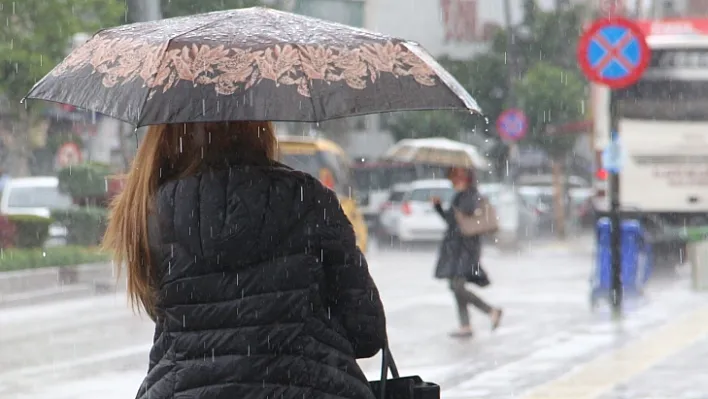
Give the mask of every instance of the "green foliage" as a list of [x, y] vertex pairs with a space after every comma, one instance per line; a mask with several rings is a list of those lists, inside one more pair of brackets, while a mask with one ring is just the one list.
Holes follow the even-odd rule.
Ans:
[[[586, 13], [585, 8], [581, 5], [576, 5], [563, 7], [559, 10], [545, 11], [537, 6], [534, 0], [524, 0], [524, 12], [522, 24], [515, 29], [514, 41], [518, 52], [520, 71], [521, 76], [538, 62], [546, 62], [568, 68], [577, 68], [576, 55], [577, 43], [583, 28], [583, 23]], [[502, 30], [493, 40], [489, 53], [503, 56], [506, 52], [508, 39], [506, 32]]]
[[[478, 102], [488, 120], [494, 121], [503, 110], [508, 87], [506, 76], [506, 67], [503, 56], [489, 53], [479, 55], [469, 61], [462, 61], [445, 58], [439, 60], [440, 64], [454, 76], [465, 89], [469, 91]], [[395, 115], [389, 127], [396, 139], [432, 136], [442, 136], [457, 140], [461, 131], [465, 130], [470, 131], [476, 129], [484, 134], [486, 132], [485, 119], [462, 112], [446, 111], [417, 111], [399, 113]]]
[[553, 158], [560, 159], [571, 149], [575, 141], [575, 136], [550, 136], [545, 133], [546, 125], [576, 121], [584, 118], [582, 103], [585, 99], [585, 82], [577, 72], [542, 62], [539, 62], [519, 81], [516, 88], [518, 97], [529, 119], [529, 140], [541, 145]]
[[60, 1], [40, 0], [0, 0], [0, 16], [3, 22], [0, 26], [0, 93], [11, 99], [13, 104], [30, 89], [33, 84], [47, 73], [68, 54], [72, 36], [77, 33], [93, 33], [100, 28], [120, 24], [124, 13], [124, 3], [120, 1], [92, 0], [64, 0]]
[[528, 41], [527, 46], [520, 46], [526, 65], [530, 68], [537, 62], [542, 61], [549, 62], [565, 68], [577, 69], [576, 52], [577, 44], [583, 28], [584, 8], [577, 6], [554, 12], [544, 12], [536, 7], [536, 15], [533, 19], [534, 24], [528, 27], [533, 40]]
[[70, 166], [59, 171], [58, 175], [60, 191], [69, 194], [73, 199], [102, 198], [106, 196], [106, 178], [112, 174], [110, 166], [99, 163], [86, 163], [78, 165]]
[[82, 207], [66, 210], [57, 210], [52, 213], [52, 218], [68, 229], [67, 245], [95, 246], [99, 245], [105, 231], [106, 227], [108, 213], [105, 208], [91, 207]]
[[109, 254], [101, 251], [94, 247], [83, 247], [67, 246], [65, 247], [55, 247], [43, 249], [39, 248], [25, 249], [16, 248], [0, 250], [0, 272], [58, 266], [67, 266], [103, 262], [108, 262], [110, 258]]
[[7, 217], [15, 226], [16, 231], [15, 242], [15, 246], [18, 248], [38, 248], [42, 247], [49, 237], [49, 226], [53, 223], [52, 219], [39, 216], [27, 215], [11, 215]]
[[197, 1], [193, 0], [161, 0], [162, 13], [164, 18], [197, 14], [207, 12], [223, 10], [260, 6], [264, 4], [259, 0], [201, 0]]
[[439, 136], [457, 139], [461, 128], [460, 119], [450, 111], [413, 111], [398, 114], [394, 116], [394, 122], [389, 127], [395, 139], [399, 140], [407, 138], [418, 138], [435, 136]]

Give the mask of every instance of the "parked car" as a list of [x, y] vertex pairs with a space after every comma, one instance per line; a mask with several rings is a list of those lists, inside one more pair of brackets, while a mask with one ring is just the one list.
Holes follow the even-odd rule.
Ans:
[[[540, 229], [543, 232], [551, 232], [555, 221], [552, 177], [548, 175], [529, 175], [523, 176], [519, 179], [520, 186], [518, 190], [528, 205], [539, 215]], [[567, 189], [565, 194], [566, 214], [567, 220], [580, 225], [592, 224], [592, 206], [588, 207], [593, 192], [592, 188], [586, 180], [576, 176], [569, 176], [567, 182]]]
[[[371, 230], [377, 227], [382, 206], [388, 199], [393, 185], [409, 183], [419, 180], [445, 179], [449, 167], [429, 164], [383, 161], [381, 162], [362, 162], [354, 165], [352, 169], [358, 195], [360, 207]], [[494, 177], [491, 172], [479, 172], [477, 177], [482, 182], [492, 181]]]
[[385, 202], [381, 204], [379, 211], [377, 213], [378, 221], [376, 225], [376, 230], [380, 238], [385, 238], [395, 236], [394, 230], [397, 216], [397, 209], [400, 207], [404, 197], [409, 189], [410, 183], [399, 183], [392, 187]]
[[[10, 179], [6, 184], [0, 196], [0, 214], [7, 215], [30, 215], [44, 217], [50, 217], [53, 210], [63, 210], [71, 208], [73, 204], [72, 198], [58, 190], [59, 182], [57, 177], [29, 177]], [[65, 245], [67, 236], [67, 227], [54, 222], [49, 228], [49, 234], [48, 245]]]
[[358, 245], [363, 252], [367, 251], [368, 237], [368, 229], [357, 203], [350, 174], [350, 161], [345, 152], [334, 142], [322, 138], [282, 136], [278, 138], [279, 148], [279, 158], [282, 163], [291, 167], [309, 174], [317, 178], [326, 186], [336, 192], [344, 212], [351, 222], [355, 232]]
[[432, 197], [439, 197], [444, 208], [448, 207], [455, 193], [449, 180], [443, 179], [432, 179], [430, 180], [418, 180], [408, 184], [396, 185], [392, 191], [387, 202], [383, 206], [380, 216], [381, 225], [385, 233], [401, 242], [428, 241], [438, 241], [442, 239], [447, 227], [444, 221], [435, 210], [432, 203]]
[[352, 172], [357, 191], [359, 205], [365, 220], [370, 230], [377, 228], [377, 224], [379, 217], [379, 213], [383, 204], [388, 200], [393, 186], [397, 184], [407, 183], [415, 180], [416, 171], [414, 165], [403, 163], [371, 162], [367, 162], [354, 165]]
[[515, 233], [517, 238], [523, 240], [537, 235], [539, 230], [539, 215], [524, 199], [514, 188], [498, 183], [488, 183], [484, 184], [480, 184], [478, 188], [481, 194], [488, 198], [491, 205], [495, 208], [499, 222], [500, 230]]

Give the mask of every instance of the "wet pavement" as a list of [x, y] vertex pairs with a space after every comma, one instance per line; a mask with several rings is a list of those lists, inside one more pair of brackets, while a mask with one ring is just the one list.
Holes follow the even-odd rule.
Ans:
[[[708, 352], [708, 323], [698, 323], [708, 318], [707, 297], [690, 292], [686, 279], [667, 275], [651, 283], [646, 300], [628, 302], [628, 314], [620, 326], [612, 322], [606, 307], [591, 313], [588, 298], [591, 252], [589, 239], [585, 238], [562, 244], [547, 242], [536, 244], [519, 253], [502, 254], [491, 248], [484, 256], [485, 266], [492, 279], [492, 286], [477, 290], [485, 299], [506, 309], [502, 327], [493, 334], [486, 316], [474, 312], [475, 339], [463, 341], [448, 338], [446, 333], [457, 325], [453, 300], [444, 282], [431, 278], [435, 259], [434, 247], [372, 250], [368, 257], [387, 309], [392, 349], [402, 374], [418, 374], [443, 386], [443, 398], [485, 398], [558, 399], [597, 398], [601, 399], [708, 398], [692, 395], [708, 392], [708, 383], [701, 383], [701, 361]], [[124, 295], [108, 295], [0, 310], [0, 397], [7, 399], [79, 399], [99, 397], [105, 399], [133, 397], [145, 371], [152, 332], [152, 323], [129, 312]], [[379, 375], [379, 358], [363, 360], [361, 365], [373, 380]], [[608, 377], [601, 373], [610, 366], [622, 368]], [[576, 389], [571, 397], [566, 395], [569, 380]], [[625, 361], [618, 366], [618, 357]], [[596, 383], [600, 375], [604, 382]]]

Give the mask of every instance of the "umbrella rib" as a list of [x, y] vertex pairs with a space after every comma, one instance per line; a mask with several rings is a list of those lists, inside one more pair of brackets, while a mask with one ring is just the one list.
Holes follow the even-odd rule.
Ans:
[[[320, 123], [320, 119], [317, 113], [313, 96], [314, 92], [313, 93], [312, 85], [310, 79], [309, 80], [305, 74], [302, 78], [306, 81], [308, 86], [308, 90], [310, 94], [310, 99], [313, 112], [314, 116], [314, 118], [317, 122], [315, 123]], [[297, 52], [300, 63], [302, 66], [302, 51]]]
[[[165, 48], [155, 71], [156, 75], [165, 60], [167, 52], [173, 40], [203, 28], [209, 25], [217, 23], [231, 18], [232, 14], [230, 12], [228, 15], [213, 21], [206, 22], [196, 27], [180, 33], [168, 39]], [[139, 112], [136, 128], [142, 126], [141, 124], [143, 115], [143, 111], [147, 102], [150, 93], [152, 88], [148, 87], [146, 91], [145, 97], [140, 107]]]

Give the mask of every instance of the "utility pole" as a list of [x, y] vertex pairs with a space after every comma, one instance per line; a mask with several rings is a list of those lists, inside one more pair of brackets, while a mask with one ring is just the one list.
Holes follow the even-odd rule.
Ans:
[[[145, 22], [162, 19], [160, 0], [126, 0], [127, 12], [127, 23]], [[121, 122], [117, 129], [121, 156], [125, 169], [128, 170], [130, 160], [133, 156], [126, 141], [131, 130], [135, 133], [136, 146], [139, 140], [140, 134], [145, 132], [139, 132], [131, 126], [125, 123]]]
[[[517, 100], [514, 86], [518, 72], [518, 54], [516, 41], [512, 19], [510, 0], [503, 1], [507, 40], [507, 49], [506, 47], [508, 68], [507, 81], [508, 89], [507, 96], [510, 106], [514, 109], [517, 105]], [[508, 167], [506, 180], [511, 186], [516, 179], [518, 158], [518, 147], [516, 142], [510, 142], [509, 147]]]
[[126, 0], [127, 10], [127, 19], [129, 23], [144, 22], [154, 20], [158, 20], [162, 18], [160, 0]]

